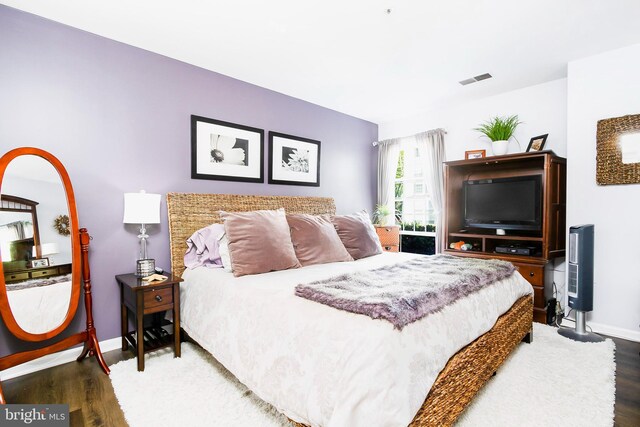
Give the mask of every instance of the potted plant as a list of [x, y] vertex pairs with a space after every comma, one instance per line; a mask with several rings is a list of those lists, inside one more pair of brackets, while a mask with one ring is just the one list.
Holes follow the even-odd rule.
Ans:
[[377, 204], [375, 210], [373, 214], [374, 224], [379, 226], [383, 226], [388, 225], [389, 219], [391, 212], [388, 206]]
[[489, 138], [492, 142], [493, 155], [503, 155], [507, 153], [508, 149], [508, 141], [513, 135], [520, 122], [517, 115], [513, 115], [508, 117], [499, 117], [497, 116], [485, 122], [477, 128], [473, 129], [480, 132]]

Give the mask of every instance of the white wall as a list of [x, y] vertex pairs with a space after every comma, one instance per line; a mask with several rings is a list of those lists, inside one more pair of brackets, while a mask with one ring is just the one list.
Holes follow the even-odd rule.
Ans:
[[638, 271], [640, 260], [640, 184], [604, 186], [596, 186], [596, 129], [598, 120], [630, 114], [640, 114], [640, 44], [571, 62], [568, 69], [568, 138], [567, 142], [568, 166], [568, 224], [595, 223], [595, 273], [594, 310], [588, 318], [590, 325], [597, 331], [640, 341], [640, 275]]
[[509, 153], [525, 151], [531, 137], [548, 133], [549, 137], [544, 148], [554, 150], [556, 154], [564, 157], [566, 153], [567, 79], [561, 79], [485, 98], [472, 102], [434, 111], [423, 112], [401, 120], [379, 124], [379, 136], [381, 140], [393, 137], [412, 135], [419, 132], [441, 127], [448, 131], [445, 139], [447, 160], [464, 159], [465, 150], [486, 149], [488, 156], [492, 154], [489, 140], [473, 129], [486, 120], [496, 115], [503, 116], [517, 114], [522, 122], [516, 131], [515, 136], [520, 142], [521, 150], [513, 139], [509, 148]]

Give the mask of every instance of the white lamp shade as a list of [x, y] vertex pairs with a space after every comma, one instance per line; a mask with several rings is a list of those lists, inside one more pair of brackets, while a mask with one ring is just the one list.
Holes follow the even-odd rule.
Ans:
[[41, 245], [41, 252], [42, 256], [50, 255], [60, 253], [59, 248], [57, 243], [45, 243]]
[[[45, 256], [50, 255], [57, 254], [61, 251], [59, 251], [59, 247], [57, 243], [44, 243], [40, 245], [41, 256]], [[32, 256], [33, 258], [37, 257], [37, 250], [36, 246], [33, 246], [32, 251]]]
[[151, 194], [143, 192], [138, 193], [124, 193], [124, 214], [123, 223], [132, 224], [156, 224], [160, 223], [160, 208], [161, 194]]

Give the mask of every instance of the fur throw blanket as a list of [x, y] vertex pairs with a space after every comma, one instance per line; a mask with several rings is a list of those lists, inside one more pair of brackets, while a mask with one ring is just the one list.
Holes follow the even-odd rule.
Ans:
[[454, 303], [459, 299], [512, 275], [516, 268], [510, 263], [500, 260], [459, 257], [439, 254], [417, 258], [409, 261], [361, 272], [347, 274], [306, 284], [300, 284], [295, 287], [295, 295], [343, 310], [368, 316], [374, 319], [384, 319], [392, 323], [399, 331], [405, 326]]

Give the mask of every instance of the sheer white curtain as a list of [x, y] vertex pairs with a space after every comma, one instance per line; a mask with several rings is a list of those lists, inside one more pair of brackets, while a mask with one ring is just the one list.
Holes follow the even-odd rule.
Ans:
[[436, 129], [415, 135], [418, 147], [421, 152], [425, 154], [426, 162], [426, 181], [427, 187], [435, 213], [436, 221], [435, 253], [441, 253], [443, 249], [443, 233], [444, 181], [444, 171], [443, 164], [445, 160], [444, 129]]
[[4, 241], [8, 241], [21, 240], [26, 238], [25, 231], [25, 227], [22, 221], [15, 221], [17, 222], [10, 223], [0, 226], [0, 240]]
[[399, 156], [400, 146], [400, 138], [388, 139], [390, 140], [381, 141], [377, 143], [378, 149], [378, 158], [377, 163], [378, 167], [377, 184], [377, 204], [387, 206], [391, 213], [391, 218], [387, 220], [391, 222], [395, 216], [395, 179]]

